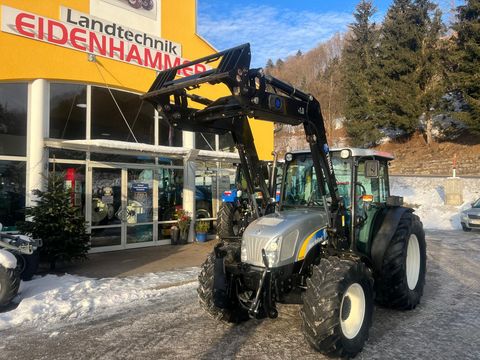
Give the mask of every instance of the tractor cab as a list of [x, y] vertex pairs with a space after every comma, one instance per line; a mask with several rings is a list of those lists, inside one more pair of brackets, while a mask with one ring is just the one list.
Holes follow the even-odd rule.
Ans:
[[[401, 206], [401, 198], [390, 196], [388, 173], [388, 163], [395, 158], [389, 153], [366, 149], [350, 148], [330, 149], [331, 157], [336, 179], [341, 205], [345, 209], [344, 220], [350, 244], [356, 243], [354, 250], [364, 254], [370, 254], [369, 240], [380, 225], [386, 208], [392, 206]], [[281, 208], [286, 209], [297, 207], [320, 208], [324, 207], [323, 200], [316, 191], [317, 185], [317, 180], [310, 150], [303, 150], [287, 153], [285, 157], [283, 188]]]

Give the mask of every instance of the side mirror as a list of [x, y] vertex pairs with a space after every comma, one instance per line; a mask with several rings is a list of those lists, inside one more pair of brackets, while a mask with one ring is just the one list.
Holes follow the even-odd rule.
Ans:
[[365, 177], [368, 178], [377, 178], [379, 175], [379, 169], [380, 165], [378, 160], [366, 160], [365, 163]]

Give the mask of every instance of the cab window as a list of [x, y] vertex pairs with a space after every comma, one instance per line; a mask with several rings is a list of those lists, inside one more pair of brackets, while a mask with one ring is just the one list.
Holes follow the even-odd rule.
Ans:
[[359, 162], [358, 168], [357, 179], [357, 191], [359, 196], [364, 195], [373, 195], [373, 202], [384, 203], [389, 195], [389, 191], [387, 175], [387, 162], [380, 162], [379, 170], [379, 174], [378, 178], [371, 178], [365, 176], [365, 160]]

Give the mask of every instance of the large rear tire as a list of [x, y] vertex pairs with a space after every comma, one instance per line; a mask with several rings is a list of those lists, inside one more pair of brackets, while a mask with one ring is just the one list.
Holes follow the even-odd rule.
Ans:
[[225, 237], [241, 236], [241, 212], [238, 206], [231, 203], [223, 203], [218, 213], [217, 220], [217, 233], [220, 238], [221, 239]]
[[309, 344], [318, 351], [329, 356], [352, 357], [361, 351], [368, 336], [372, 322], [373, 308], [373, 279], [370, 271], [361, 261], [346, 260], [335, 257], [321, 259], [319, 266], [314, 267], [311, 278], [307, 279], [307, 288], [303, 296], [304, 303], [301, 313], [304, 334]]
[[382, 268], [379, 274], [375, 274], [376, 279], [375, 283], [376, 287], [376, 299], [379, 304], [392, 308], [405, 310], [415, 308], [423, 294], [423, 290], [425, 282], [426, 266], [426, 248], [425, 235], [421, 221], [417, 216], [409, 212], [405, 212], [402, 216], [384, 256]]
[[211, 252], [208, 256], [203, 265], [198, 279], [199, 283], [197, 290], [201, 307], [210, 315], [215, 319], [221, 321], [228, 323], [240, 323], [249, 319], [248, 312], [245, 310], [238, 304], [233, 308], [229, 309], [223, 309], [215, 306], [214, 301], [213, 286], [214, 288], [215, 258], [215, 254]]
[[8, 269], [0, 265], [0, 308], [7, 306], [16, 295], [17, 295], [20, 283], [20, 275], [16, 269]]

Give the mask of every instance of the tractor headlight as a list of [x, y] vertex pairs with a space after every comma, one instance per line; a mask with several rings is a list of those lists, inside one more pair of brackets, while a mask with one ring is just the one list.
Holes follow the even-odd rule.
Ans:
[[246, 262], [248, 260], [247, 253], [246, 242], [243, 240], [242, 239], [241, 246], [241, 260], [242, 262]]
[[282, 236], [279, 236], [269, 241], [264, 248], [266, 257], [267, 257], [269, 267], [275, 267], [278, 262], [280, 258], [280, 252], [282, 241]]
[[465, 213], [461, 213], [461, 219], [464, 220], [468, 220], [468, 214]]

